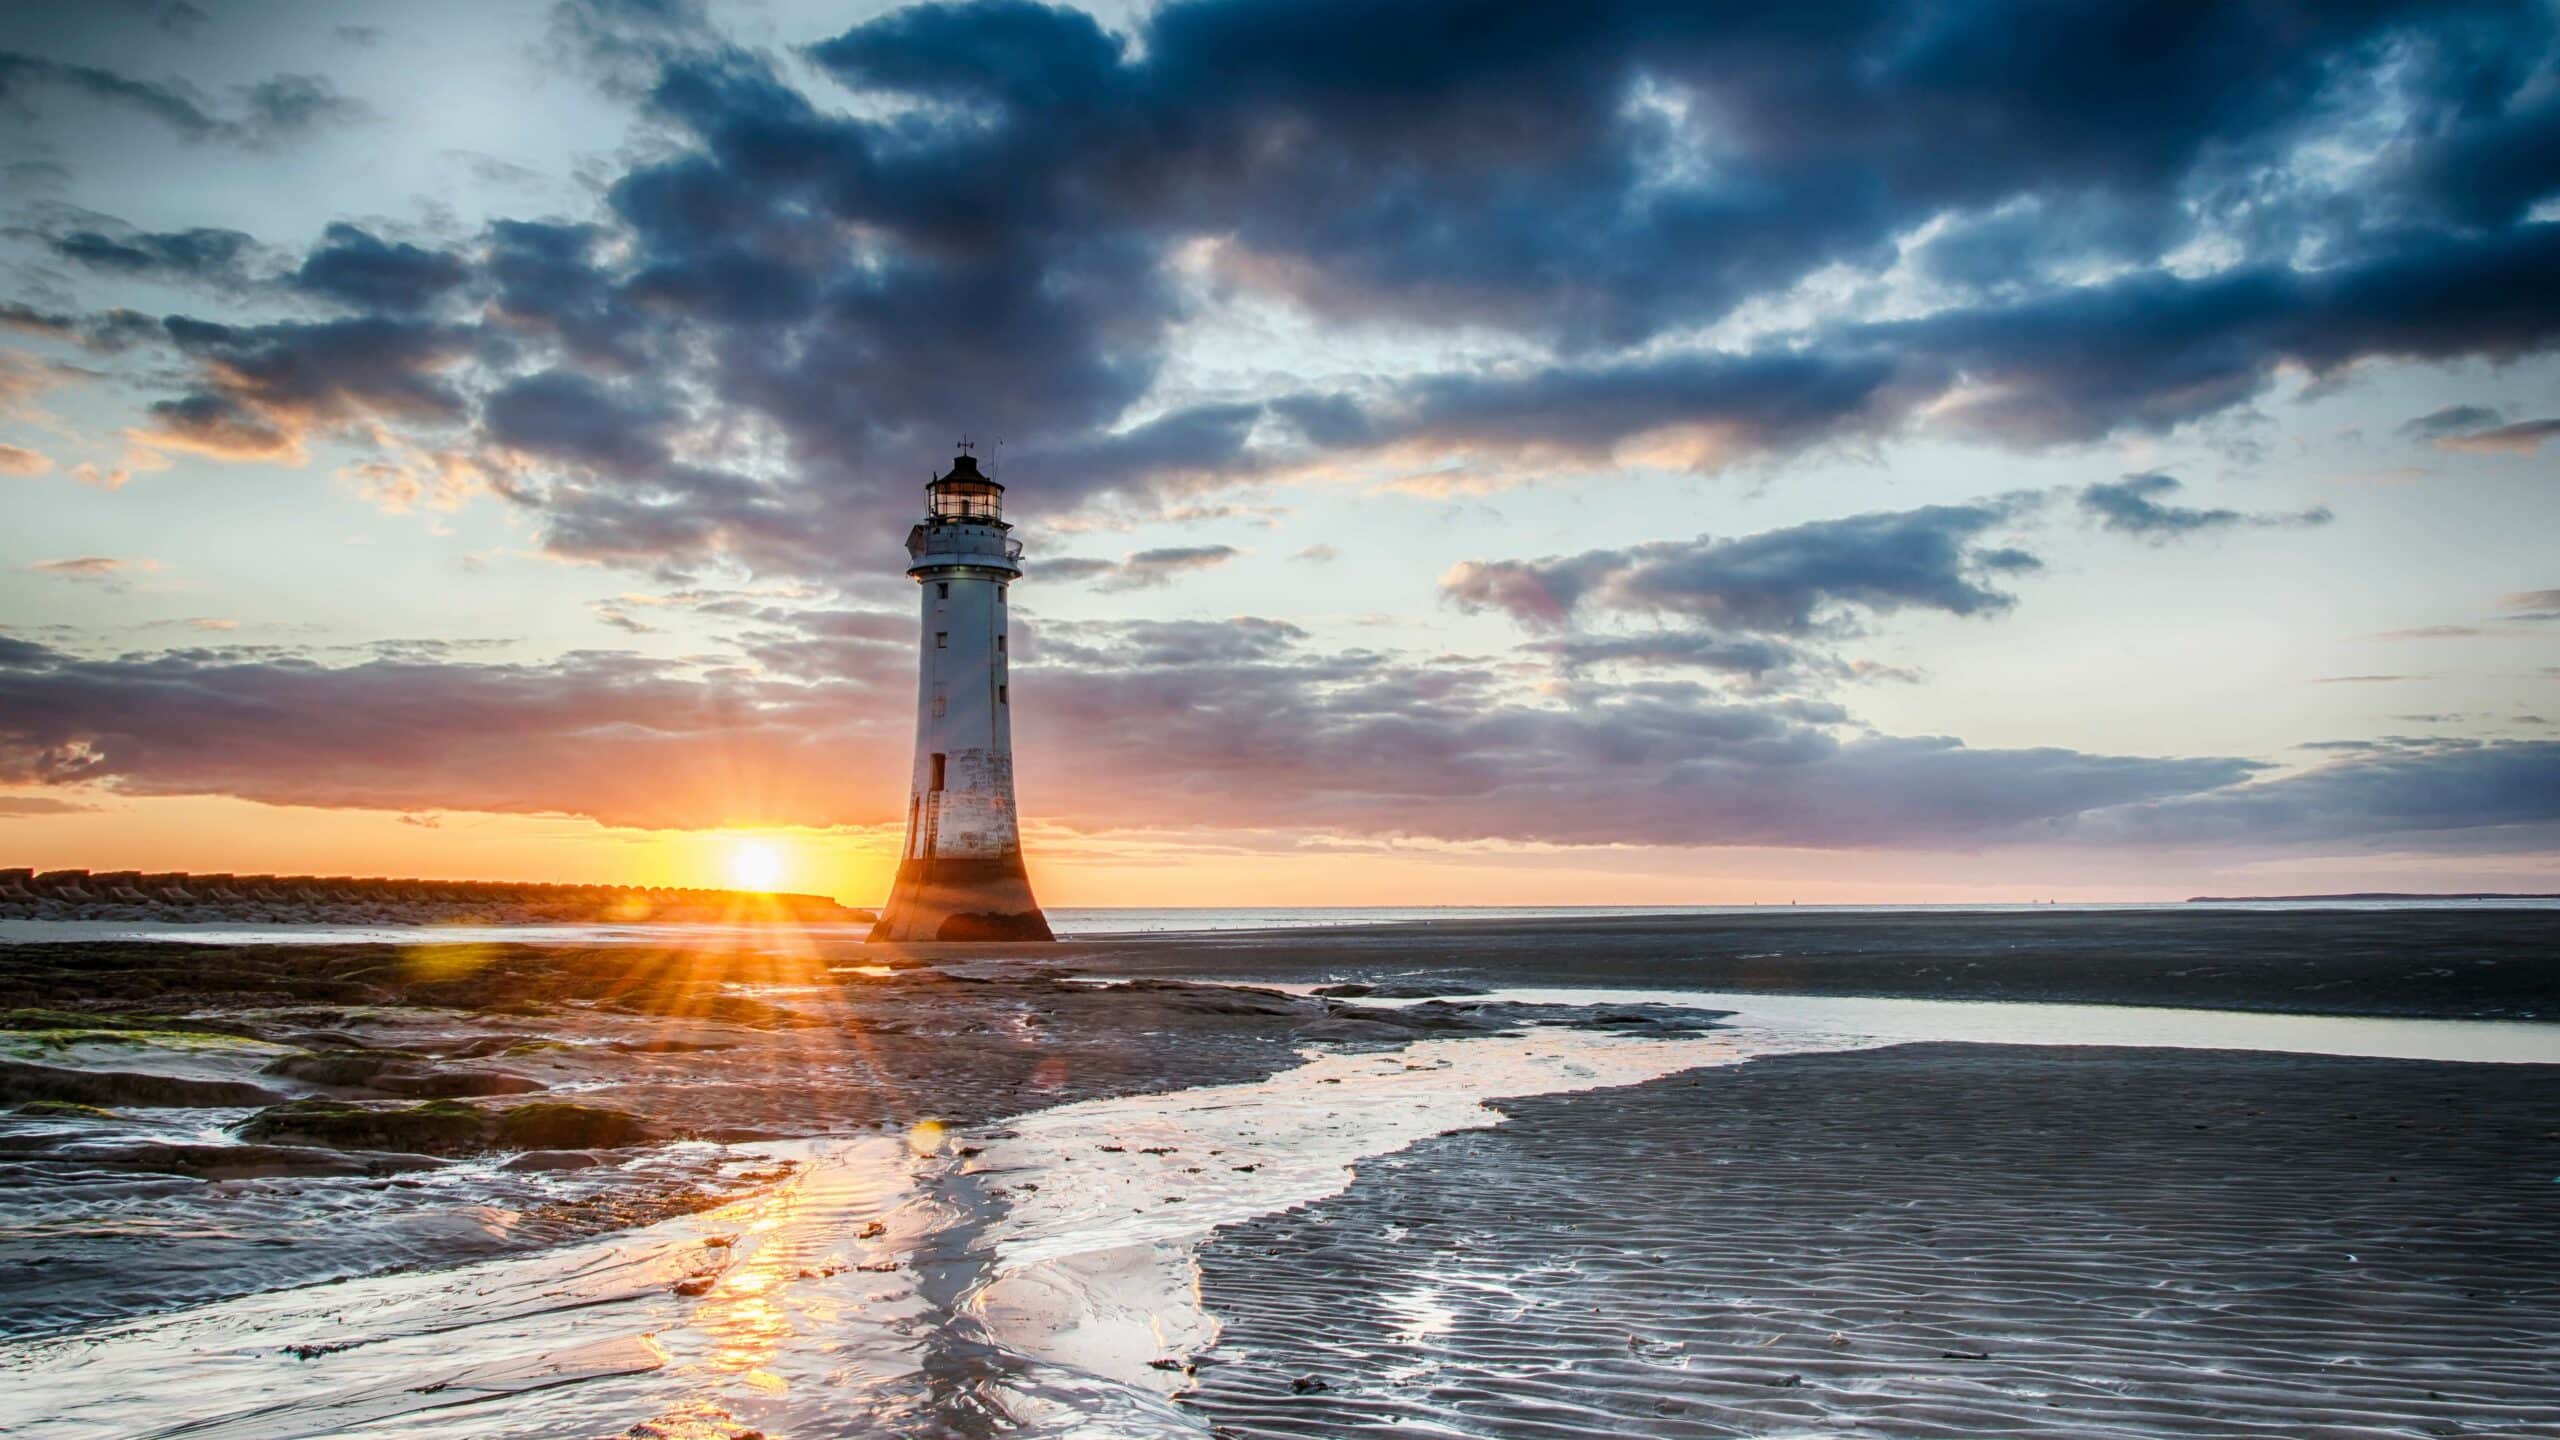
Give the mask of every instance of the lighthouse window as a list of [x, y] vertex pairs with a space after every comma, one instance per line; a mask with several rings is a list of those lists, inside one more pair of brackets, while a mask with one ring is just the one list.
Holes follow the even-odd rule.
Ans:
[[948, 582], [937, 582], [937, 598], [945, 599], [949, 598], [950, 591]]
[[1007, 594], [1007, 587], [1001, 585], [997, 588], [996, 595], [997, 602], [1000, 606], [1006, 604]]
[[946, 757], [944, 753], [937, 752], [930, 755], [930, 765], [931, 769], [929, 789], [933, 792], [942, 792], [945, 788], [946, 766]]
[[999, 633], [996, 638], [996, 649], [1001, 653], [1006, 651], [1007, 645], [1007, 636], [1003, 633]]
[[936, 632], [935, 640], [937, 649], [948, 649], [948, 632]]
[[1000, 683], [998, 687], [998, 698], [1000, 704], [1009, 704], [1008, 693], [1009, 685]]

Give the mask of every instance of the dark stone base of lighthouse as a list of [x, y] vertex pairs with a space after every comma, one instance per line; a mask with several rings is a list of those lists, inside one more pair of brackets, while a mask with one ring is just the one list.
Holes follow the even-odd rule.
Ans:
[[870, 941], [1008, 942], [1054, 940], [1054, 936], [1033, 894], [1018, 854], [995, 859], [904, 859], [899, 867], [889, 900], [868, 937]]

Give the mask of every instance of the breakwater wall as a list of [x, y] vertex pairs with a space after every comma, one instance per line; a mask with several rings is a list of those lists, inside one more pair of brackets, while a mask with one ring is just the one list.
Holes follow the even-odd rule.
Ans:
[[875, 915], [819, 895], [667, 887], [452, 881], [376, 877], [0, 868], [0, 918], [180, 923], [507, 924], [786, 921], [804, 923], [863, 923]]

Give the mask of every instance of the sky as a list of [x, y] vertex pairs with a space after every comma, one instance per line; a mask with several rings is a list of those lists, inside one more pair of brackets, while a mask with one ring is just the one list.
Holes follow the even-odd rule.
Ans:
[[1048, 905], [1969, 903], [2370, 890], [2560, 890], [2560, 14], [2548, 0], [2224, 0], [2144, 5], [1213, 0], [1081, 10], [1032, 4], [36, 2], [0, 18], [0, 864], [719, 885], [748, 856], [779, 857], [780, 884], [871, 904], [886, 892], [905, 810], [917, 629], [902, 537], [963, 436], [999, 475], [1028, 557], [1014, 612], [1017, 779], [1033, 882]]

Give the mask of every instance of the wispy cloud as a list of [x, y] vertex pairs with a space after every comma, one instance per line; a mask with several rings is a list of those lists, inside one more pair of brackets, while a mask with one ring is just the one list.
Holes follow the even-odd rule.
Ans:
[[113, 580], [133, 574], [157, 571], [161, 566], [154, 560], [129, 560], [104, 556], [83, 556], [38, 562], [29, 567], [34, 572], [62, 579], [78, 581], [102, 581]]
[[2521, 622], [2543, 622], [2560, 621], [2560, 588], [2511, 593], [2501, 600], [2506, 620]]
[[1220, 544], [1193, 546], [1165, 547], [1132, 552], [1117, 561], [1086, 557], [1066, 557], [1032, 562], [1036, 573], [1051, 579], [1089, 583], [1097, 590], [1116, 592], [1164, 588], [1182, 576], [1221, 567], [1244, 553], [1236, 547]]
[[2161, 472], [2129, 474], [2117, 481], [2093, 483], [2079, 490], [2079, 507], [2104, 529], [2161, 544], [2206, 533], [2245, 527], [2307, 528], [2328, 524], [2335, 517], [2325, 505], [2296, 512], [2245, 512], [2228, 508], [2199, 508], [2168, 503], [2185, 488], [2180, 480]]
[[2528, 457], [2535, 455], [2544, 443], [2560, 436], [2560, 418], [2537, 418], [2508, 423], [2502, 410], [2473, 404], [2455, 404], [2415, 418], [2400, 427], [2400, 433], [2443, 450]]

